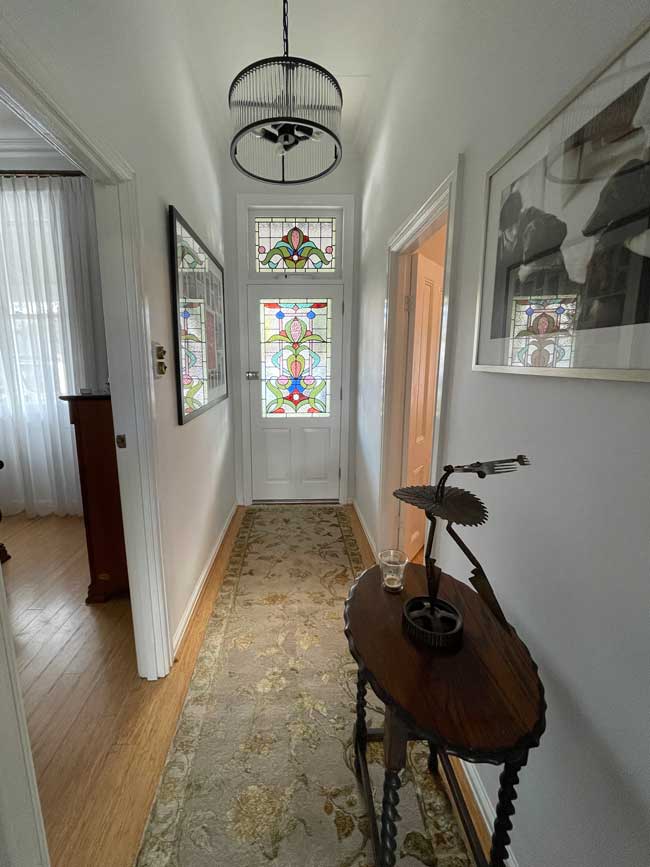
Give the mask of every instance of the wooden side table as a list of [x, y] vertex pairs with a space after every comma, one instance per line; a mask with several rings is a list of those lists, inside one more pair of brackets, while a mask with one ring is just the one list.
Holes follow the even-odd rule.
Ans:
[[[529, 750], [538, 746], [545, 727], [545, 692], [530, 654], [513, 629], [503, 627], [472, 588], [442, 573], [439, 596], [457, 607], [464, 617], [463, 645], [455, 654], [435, 653], [412, 643], [402, 630], [402, 606], [409, 597], [426, 594], [425, 567], [409, 563], [405, 576], [405, 590], [396, 595], [382, 590], [379, 566], [368, 569], [355, 581], [345, 606], [345, 631], [352, 655], [359, 666], [354, 740], [356, 767], [368, 808], [376, 867], [394, 867], [396, 858], [400, 770], [405, 767], [408, 740], [426, 740], [430, 748], [429, 770], [435, 774], [442, 767], [457, 806], [477, 867], [505, 867], [519, 774], [527, 761]], [[489, 863], [485, 857], [450, 761], [451, 755], [473, 762], [503, 764]], [[366, 758], [366, 745], [372, 741], [384, 741], [385, 772], [381, 821], [378, 829]], [[366, 692], [368, 685], [386, 706], [385, 729], [369, 729], [366, 723]]]

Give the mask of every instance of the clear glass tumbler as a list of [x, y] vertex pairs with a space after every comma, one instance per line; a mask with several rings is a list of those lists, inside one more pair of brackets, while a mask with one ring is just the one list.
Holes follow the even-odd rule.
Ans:
[[404, 572], [408, 559], [406, 555], [403, 551], [396, 549], [387, 549], [379, 553], [379, 561], [382, 579], [382, 585], [385, 590], [396, 593], [401, 592], [404, 586]]

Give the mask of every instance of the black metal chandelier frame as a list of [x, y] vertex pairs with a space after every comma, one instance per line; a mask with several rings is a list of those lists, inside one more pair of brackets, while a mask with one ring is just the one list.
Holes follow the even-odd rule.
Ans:
[[[342, 158], [342, 144], [339, 134], [326, 124], [308, 116], [302, 117], [287, 112], [276, 115], [260, 117], [242, 126], [236, 130], [230, 145], [230, 157], [239, 171], [252, 178], [269, 183], [281, 185], [298, 184], [314, 181], [331, 173], [339, 164]], [[270, 178], [246, 168], [238, 158], [238, 147], [243, 138], [258, 128], [285, 124], [298, 128], [316, 130], [328, 136], [334, 144], [332, 161], [326, 168], [307, 177], [292, 179], [285, 177], [285, 160], [282, 156], [282, 177], [278, 179]], [[342, 93], [340, 85], [336, 78], [321, 65], [307, 59], [289, 55], [288, 24], [288, 0], [283, 0], [283, 35], [284, 55], [267, 57], [250, 64], [240, 71], [231, 84], [228, 96], [229, 107], [233, 110], [233, 97], [241, 83], [254, 72], [270, 67], [275, 67], [283, 70], [285, 86], [285, 105], [288, 110], [291, 100], [291, 81], [293, 72], [301, 68], [313, 71], [332, 85], [340, 101], [339, 108], [330, 109], [339, 112], [342, 106]], [[250, 102], [247, 107], [255, 107], [255, 103]], [[264, 104], [260, 102], [258, 107], [262, 108]], [[320, 110], [324, 110], [325, 106], [319, 106]]]

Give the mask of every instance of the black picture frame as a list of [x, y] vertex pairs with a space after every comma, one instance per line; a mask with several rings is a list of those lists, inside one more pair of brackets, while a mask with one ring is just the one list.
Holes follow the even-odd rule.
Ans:
[[224, 271], [222, 265], [174, 206], [170, 205], [168, 214], [172, 315], [174, 338], [178, 423], [184, 425], [229, 397], [227, 369]]

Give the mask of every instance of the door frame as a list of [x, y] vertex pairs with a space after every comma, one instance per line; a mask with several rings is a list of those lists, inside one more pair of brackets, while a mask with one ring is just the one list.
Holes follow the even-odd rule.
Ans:
[[422, 205], [397, 230], [388, 242], [388, 283], [386, 325], [384, 341], [383, 388], [381, 407], [381, 445], [378, 544], [380, 549], [394, 545], [401, 530], [399, 502], [392, 492], [403, 484], [405, 441], [405, 409], [408, 399], [407, 386], [411, 353], [403, 353], [408, 340], [410, 315], [404, 297], [410, 290], [410, 259], [402, 254], [415, 251], [443, 214], [447, 211], [447, 230], [441, 327], [431, 468], [431, 478], [436, 478], [441, 467], [445, 417], [448, 400], [448, 391], [446, 371], [450, 360], [450, 329], [454, 308], [452, 291], [458, 238], [458, 218], [463, 165], [463, 155], [459, 153], [456, 167], [442, 182]]
[[[5, 20], [0, 37], [0, 100], [94, 181], [109, 367], [113, 381], [112, 402], [115, 429], [127, 436], [128, 448], [117, 451], [138, 669], [140, 676], [153, 680], [168, 674], [173, 659], [163, 570], [155, 456], [154, 397], [148, 321], [141, 277], [141, 246], [135, 176], [129, 164], [109, 147], [84, 133], [40, 84], [47, 81], [47, 73]], [[7, 607], [2, 572], [0, 568], [0, 729], [8, 734], [2, 750], [2, 761], [10, 772], [0, 774], [0, 859], [6, 856], [12, 867], [49, 867], [50, 862]]]
[[153, 375], [149, 326], [141, 275], [141, 244], [135, 173], [126, 160], [103, 142], [86, 135], [49, 94], [41, 82], [47, 80], [36, 58], [5, 24], [0, 39], [0, 100], [94, 182], [104, 311], [115, 431], [126, 435], [127, 449], [116, 449], [129, 575], [138, 670], [142, 677], [153, 680], [168, 674], [173, 660], [162, 559], [155, 442]]
[[242, 434], [235, 437], [238, 502], [248, 505], [252, 504], [252, 490], [250, 402], [250, 388], [244, 388], [244, 374], [248, 367], [249, 340], [248, 301], [248, 285], [257, 283], [270, 284], [294, 278], [283, 274], [252, 274], [249, 267], [249, 236], [250, 212], [258, 209], [289, 210], [304, 208], [342, 212], [343, 230], [337, 233], [343, 248], [341, 275], [331, 279], [326, 275], [301, 275], [297, 280], [314, 280], [314, 286], [334, 283], [343, 286], [343, 305], [341, 370], [340, 471], [339, 501], [343, 503], [350, 503], [350, 453], [352, 390], [353, 386], [351, 345], [355, 291], [354, 282], [355, 197], [351, 195], [318, 195], [290, 194], [281, 197], [270, 194], [237, 194], [237, 281], [239, 300], [239, 338], [240, 346], [238, 374], [234, 387], [234, 395], [239, 389], [240, 399], [233, 404], [239, 408], [236, 426]]
[[[402, 467], [400, 481], [400, 486], [407, 485], [409, 476], [409, 458], [411, 443], [411, 433], [410, 429], [412, 409], [413, 364], [417, 306], [417, 272], [420, 266], [419, 260], [422, 256], [417, 249], [412, 253], [400, 253], [399, 258], [400, 274], [398, 278], [399, 295], [404, 301], [403, 307], [407, 315], [407, 338], [405, 342], [408, 348], [405, 364], [404, 395], [402, 433]], [[406, 515], [403, 504], [400, 500], [398, 504], [399, 515], [398, 533], [395, 546], [406, 551], [404, 536], [406, 521]], [[433, 437], [438, 416], [436, 392], [434, 407], [433, 432], [431, 440], [428, 444], [429, 458], [432, 468], [434, 459], [433, 450]], [[402, 270], [402, 260], [408, 261], [410, 268], [408, 279], [408, 294], [404, 291], [407, 287], [404, 282], [407, 276]], [[441, 303], [439, 323], [440, 327], [439, 346], [442, 339], [442, 318], [443, 308]], [[444, 293], [444, 279], [446, 267], [442, 266], [443, 284], [441, 288]], [[438, 352], [435, 364], [439, 364], [440, 352]], [[436, 370], [436, 391], [438, 386], [438, 379]], [[425, 483], [429, 484], [431, 471]], [[448, 214], [448, 208], [442, 212]], [[439, 268], [438, 263], [431, 262]], [[423, 538], [423, 546], [427, 539]]]

